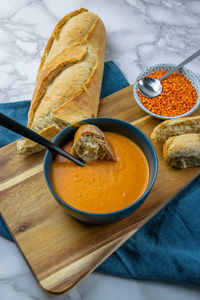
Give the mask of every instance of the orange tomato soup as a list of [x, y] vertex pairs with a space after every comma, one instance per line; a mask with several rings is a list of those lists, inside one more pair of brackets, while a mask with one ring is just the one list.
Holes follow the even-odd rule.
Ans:
[[[143, 193], [148, 185], [149, 175], [149, 168], [147, 160], [141, 149], [131, 140], [119, 134], [109, 132], [105, 132], [105, 135], [115, 154], [117, 159], [117, 162], [102, 160], [93, 161], [85, 165], [85, 167], [80, 167], [68, 160], [58, 155], [53, 163], [52, 174], [54, 188], [59, 197], [70, 205], [76, 208], [87, 212], [96, 213], [104, 213], [113, 212], [124, 208], [128, 206], [138, 199]], [[72, 141], [64, 147], [65, 150], [70, 151]]]

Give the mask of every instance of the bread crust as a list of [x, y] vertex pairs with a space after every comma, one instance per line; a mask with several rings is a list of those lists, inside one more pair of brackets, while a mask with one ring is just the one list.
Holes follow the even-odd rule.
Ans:
[[[65, 16], [56, 26], [48, 42], [41, 60], [38, 72], [35, 88], [28, 115], [28, 127], [40, 134], [51, 140], [57, 128], [57, 133], [71, 123], [75, 123], [85, 118], [96, 117], [98, 109], [103, 72], [106, 41], [105, 29], [103, 24], [99, 17], [85, 9], [80, 9]], [[27, 146], [27, 153], [31, 153], [30, 141], [24, 139], [23, 143], [19, 142], [18, 153], [26, 153]], [[33, 147], [33, 152], [37, 152], [37, 143]], [[38, 144], [38, 152], [42, 149]]]
[[167, 139], [163, 146], [163, 156], [164, 160], [168, 162], [172, 167], [177, 168], [184, 168], [191, 167], [200, 166], [200, 134], [183, 134], [185, 135], [174, 136]]
[[97, 141], [103, 148], [107, 155], [107, 159], [111, 160], [116, 161], [116, 158], [109, 144], [108, 143], [104, 134], [99, 128], [93, 125], [89, 124], [84, 124], [86, 125], [83, 125], [77, 130], [75, 134], [73, 143], [72, 147], [71, 152], [72, 155], [77, 156], [78, 154], [76, 150], [77, 145], [80, 140], [81, 137], [85, 135], [89, 135], [93, 137], [95, 141]]
[[190, 133], [200, 133], [200, 114], [199, 116], [182, 118], [173, 119], [164, 121], [154, 128], [150, 138], [156, 141], [163, 141], [167, 140], [170, 136], [175, 136]]

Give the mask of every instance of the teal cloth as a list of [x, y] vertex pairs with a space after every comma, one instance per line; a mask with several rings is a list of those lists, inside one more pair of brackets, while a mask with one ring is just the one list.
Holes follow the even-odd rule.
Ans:
[[[200, 177], [199, 177], [178, 195], [165, 207], [114, 253], [97, 268], [97, 271], [128, 278], [163, 280], [186, 283], [200, 283]], [[129, 85], [121, 72], [113, 62], [105, 63], [103, 82], [101, 94], [101, 98], [113, 93]], [[0, 111], [8, 115], [23, 124], [27, 124], [27, 114], [30, 104], [30, 100], [6, 104], [0, 104]], [[0, 126], [0, 145], [1, 147], [19, 138], [19, 136], [5, 129]], [[2, 219], [0, 219], [0, 234], [6, 238], [13, 240]]]

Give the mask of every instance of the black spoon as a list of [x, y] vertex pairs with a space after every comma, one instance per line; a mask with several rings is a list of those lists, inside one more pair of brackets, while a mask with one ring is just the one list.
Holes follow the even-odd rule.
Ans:
[[27, 127], [23, 125], [11, 118], [7, 116], [2, 113], [0, 113], [0, 125], [10, 130], [27, 138], [57, 153], [61, 155], [75, 163], [80, 166], [85, 166], [83, 162], [79, 160], [53, 143], [43, 137]]

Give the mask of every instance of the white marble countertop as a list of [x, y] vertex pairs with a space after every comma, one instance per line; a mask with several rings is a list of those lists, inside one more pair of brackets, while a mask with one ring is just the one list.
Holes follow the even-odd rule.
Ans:
[[[46, 43], [55, 25], [64, 15], [73, 10], [84, 7], [98, 14], [104, 22], [107, 32], [107, 47], [105, 60], [113, 60], [121, 69], [129, 82], [133, 83], [137, 75], [145, 67], [157, 63], [168, 62], [177, 63], [200, 48], [200, 1], [184, 0], [78, 0], [71, 1], [61, 0], [55, 1], [51, 0], [0, 0], [0, 102], [7, 102], [31, 99], [38, 66]], [[181, 285], [151, 281], [135, 280], [130, 280], [104, 275], [94, 272], [86, 278], [68, 293], [58, 297], [46, 295], [40, 288], [15, 244], [0, 237], [0, 300], [58, 299], [83, 300], [120, 299], [134, 299], [141, 300], [154, 299], [171, 300], [176, 299], [189, 300], [196, 300], [200, 298], [200, 288], [193, 286]], [[187, 66], [193, 71], [200, 75], [200, 57]]]

